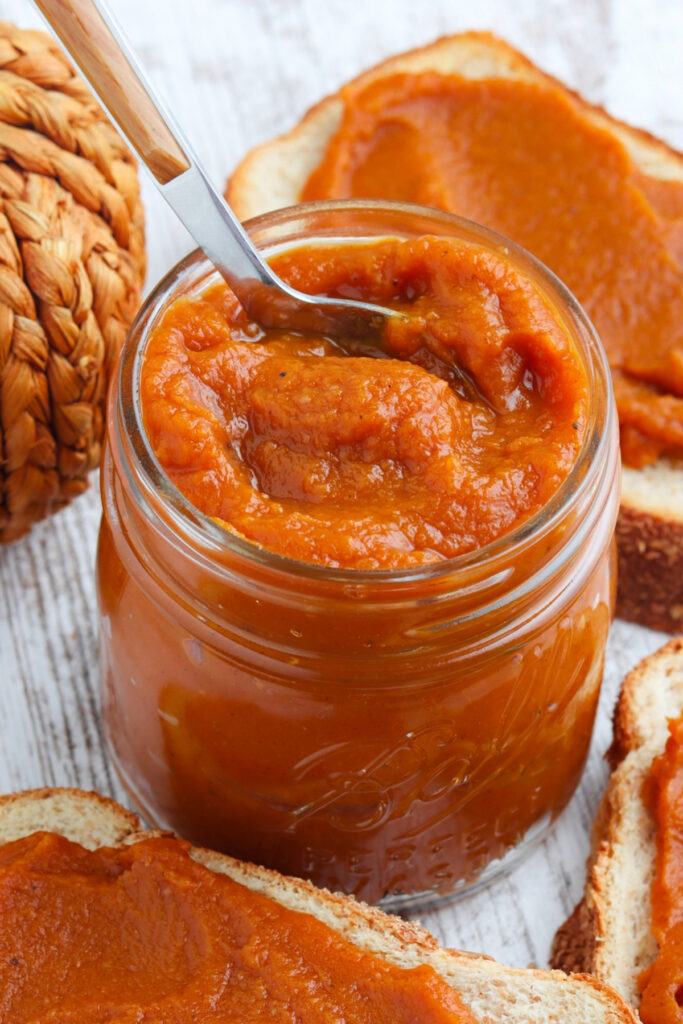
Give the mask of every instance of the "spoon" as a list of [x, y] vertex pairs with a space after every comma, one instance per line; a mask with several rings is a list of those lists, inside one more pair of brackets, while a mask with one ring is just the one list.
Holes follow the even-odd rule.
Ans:
[[292, 288], [276, 275], [251, 241], [228, 204], [214, 188], [183, 132], [158, 100], [138, 62], [108, 10], [92, 0], [35, 0], [35, 3], [142, 162], [151, 173], [156, 186], [243, 305], [250, 317], [261, 326], [318, 331], [334, 336], [377, 334], [389, 318], [400, 316], [395, 310], [373, 304], [320, 296], [312, 296]]

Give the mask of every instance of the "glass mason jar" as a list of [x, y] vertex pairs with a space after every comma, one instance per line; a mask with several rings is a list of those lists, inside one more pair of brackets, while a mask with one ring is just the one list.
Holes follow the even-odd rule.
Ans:
[[339, 570], [295, 561], [261, 548], [220, 528], [191, 505], [171, 484], [152, 453], [143, 428], [137, 387], [148, 332], [174, 298], [207, 287], [216, 271], [197, 251], [176, 266], [150, 295], [130, 332], [110, 399], [108, 437], [102, 469], [103, 518], [97, 555], [103, 716], [109, 750], [123, 783], [147, 818], [198, 843], [373, 901], [421, 902], [463, 889], [501, 870], [557, 817], [578, 785], [591, 735], [613, 602], [614, 570], [613, 533], [620, 495], [617, 426], [608, 366], [595, 333], [580, 307], [559, 281], [529, 255], [488, 230], [443, 213], [407, 205], [352, 201], [310, 205], [264, 215], [246, 227], [266, 255], [300, 242], [430, 234], [455, 237], [505, 254], [551, 301], [582, 356], [590, 392], [589, 422], [583, 446], [571, 473], [547, 505], [515, 531], [460, 557], [400, 571]]

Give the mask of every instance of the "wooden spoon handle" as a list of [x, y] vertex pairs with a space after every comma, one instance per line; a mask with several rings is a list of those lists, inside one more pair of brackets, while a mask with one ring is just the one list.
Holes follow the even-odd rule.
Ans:
[[118, 124], [143, 162], [160, 184], [165, 184], [190, 168], [190, 163], [170, 128], [141, 72], [137, 71], [126, 51], [126, 46], [107, 22], [93, 0], [35, 0], [36, 4], [112, 117]]

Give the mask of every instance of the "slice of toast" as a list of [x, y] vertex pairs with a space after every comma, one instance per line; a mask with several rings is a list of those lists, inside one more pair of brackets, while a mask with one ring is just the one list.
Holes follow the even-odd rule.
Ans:
[[[660, 460], [643, 470], [624, 467], [621, 513], [617, 529], [619, 556], [618, 615], [667, 632], [683, 631], [683, 460]], [[614, 119], [540, 70], [512, 47], [488, 33], [469, 32], [441, 39], [430, 45], [388, 60], [354, 79], [351, 86], [363, 86], [392, 73], [432, 71], [475, 79], [511, 78], [562, 89], [566, 97], [585, 117], [617, 138], [641, 171], [654, 179], [683, 181], [683, 155], [649, 134]], [[340, 93], [323, 99], [287, 134], [252, 150], [233, 172], [225, 193], [234, 210], [244, 220], [270, 210], [296, 203], [308, 178], [322, 160], [328, 144], [340, 125], [344, 108]]]
[[[434, 937], [418, 925], [396, 918], [348, 897], [317, 889], [311, 883], [291, 878], [202, 849], [192, 849], [194, 859], [293, 910], [311, 914], [361, 948], [406, 968], [428, 963], [454, 988], [480, 1024], [547, 1024], [561, 1021], [565, 1024], [635, 1024], [636, 1018], [614, 991], [589, 976], [570, 976], [558, 971], [514, 969], [500, 965], [486, 957], [441, 948]], [[121, 806], [97, 794], [71, 789], [41, 789], [0, 798], [0, 846], [36, 831], [53, 831], [90, 849], [135, 843], [156, 833], [141, 831], [139, 819]]]
[[637, 1010], [640, 1001], [639, 974], [655, 960], [658, 948], [651, 930], [650, 890], [655, 870], [656, 846], [656, 824], [642, 793], [654, 758], [663, 752], [668, 736], [667, 720], [678, 718], [683, 712], [683, 638], [674, 639], [653, 655], [643, 660], [625, 679], [615, 712], [613, 745], [608, 755], [614, 768], [596, 818], [584, 897], [555, 937], [551, 962], [562, 969], [587, 971], [614, 987]]

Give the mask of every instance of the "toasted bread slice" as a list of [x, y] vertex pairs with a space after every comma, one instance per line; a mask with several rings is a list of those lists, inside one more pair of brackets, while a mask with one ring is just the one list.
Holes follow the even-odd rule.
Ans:
[[[618, 615], [667, 632], [683, 631], [683, 460], [669, 461], [662, 459], [643, 470], [624, 469], [621, 512], [617, 533], [619, 553]], [[362, 86], [393, 73], [433, 71], [476, 79], [512, 78], [563, 89], [568, 100], [587, 118], [619, 140], [641, 171], [655, 179], [683, 181], [683, 155], [649, 134], [613, 119], [603, 110], [589, 103], [542, 71], [506, 43], [487, 33], [470, 32], [441, 39], [430, 45], [390, 59], [354, 79], [353, 84]], [[289, 133], [252, 150], [236, 168], [225, 191], [229, 202], [243, 220], [270, 210], [297, 203], [307, 179], [322, 160], [328, 144], [341, 123], [344, 106], [339, 94], [322, 99]]]
[[654, 758], [663, 752], [668, 736], [667, 720], [678, 718], [683, 712], [683, 639], [675, 639], [639, 664], [625, 679], [614, 716], [614, 742], [609, 755], [614, 769], [596, 819], [584, 897], [568, 920], [556, 934], [551, 963], [566, 970], [588, 971], [618, 990], [636, 1010], [640, 1001], [638, 976], [657, 956], [657, 945], [651, 930], [650, 891], [655, 869], [656, 847], [656, 824], [643, 795], [643, 785], [649, 775]]
[[[418, 925], [396, 918], [348, 897], [317, 889], [311, 883], [291, 878], [204, 849], [193, 849], [192, 857], [215, 872], [219, 872], [293, 910], [310, 914], [332, 927], [357, 946], [406, 968], [429, 963], [458, 993], [480, 1024], [537, 1024], [561, 1021], [567, 1024], [635, 1024], [636, 1018], [615, 992], [591, 977], [570, 976], [558, 971], [514, 969], [502, 966], [488, 958], [441, 948], [434, 937]], [[0, 845], [37, 831], [53, 831], [88, 848], [132, 844], [156, 833], [141, 831], [139, 819], [119, 805], [96, 794], [72, 789], [41, 789], [0, 798]]]

